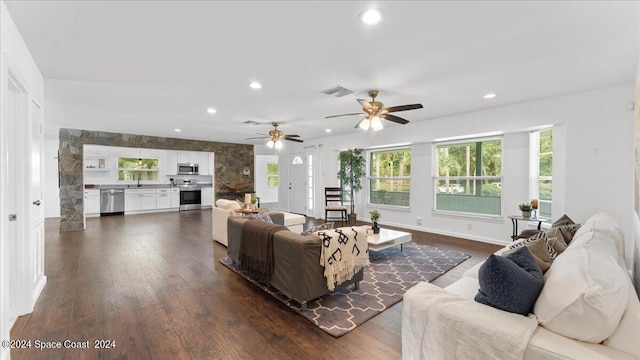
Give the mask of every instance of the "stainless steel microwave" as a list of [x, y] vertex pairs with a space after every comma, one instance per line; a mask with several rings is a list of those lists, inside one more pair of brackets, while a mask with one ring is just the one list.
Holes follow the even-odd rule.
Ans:
[[199, 173], [199, 168], [198, 164], [192, 163], [178, 163], [177, 166], [177, 174], [180, 175], [198, 175]]

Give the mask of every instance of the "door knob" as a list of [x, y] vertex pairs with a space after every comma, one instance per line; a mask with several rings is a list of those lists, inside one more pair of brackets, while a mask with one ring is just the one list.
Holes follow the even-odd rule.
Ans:
[[39, 200], [35, 200], [37, 201], [33, 201], [33, 204], [37, 206], [40, 206], [41, 205], [41, 201]]

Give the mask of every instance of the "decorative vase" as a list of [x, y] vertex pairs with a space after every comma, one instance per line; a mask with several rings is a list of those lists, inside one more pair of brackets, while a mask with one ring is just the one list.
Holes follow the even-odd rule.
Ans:
[[522, 211], [522, 217], [525, 218], [530, 218], [531, 216], [531, 211]]
[[379, 227], [377, 222], [375, 220], [373, 223], [372, 231], [373, 229], [373, 234], [379, 234], [380, 230], [380, 227]]

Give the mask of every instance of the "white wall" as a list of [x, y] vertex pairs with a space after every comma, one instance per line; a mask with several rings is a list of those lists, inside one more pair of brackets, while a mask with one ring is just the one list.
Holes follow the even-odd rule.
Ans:
[[260, 198], [261, 204], [268, 203], [278, 203], [278, 187], [272, 187], [268, 185], [267, 178], [267, 163], [278, 163], [278, 155], [255, 155], [254, 163], [254, 167], [255, 175], [254, 173], [256, 195]]
[[[10, 252], [15, 249], [9, 249], [9, 227], [23, 227], [22, 219], [26, 218], [26, 212], [18, 212], [18, 222], [9, 224], [8, 215], [16, 210], [10, 209], [7, 204], [7, 194], [16, 190], [9, 187], [8, 176], [8, 157], [13, 153], [8, 150], [7, 141], [8, 137], [22, 139], [26, 144], [30, 141], [27, 133], [24, 137], [21, 132], [13, 133], [7, 133], [7, 123], [11, 121], [6, 115], [5, 108], [1, 106], [0, 122], [3, 130], [0, 134], [0, 155], [2, 159], [0, 170], [0, 199], [4, 199], [0, 203], [0, 295], [0, 339], [8, 340], [10, 336], [10, 327], [8, 307], [10, 298], [15, 298], [16, 294], [9, 292], [9, 279], [16, 279], [18, 270], [8, 267]], [[12, 20], [5, 5], [4, 1], [0, 1], [0, 84], [2, 103], [5, 104], [8, 74], [9, 68], [20, 76], [21, 80], [26, 87], [29, 96], [40, 104], [44, 104], [43, 87], [43, 78], [25, 43]], [[9, 359], [9, 348], [3, 346], [0, 350], [0, 359]], [[26, 264], [34, 263], [33, 253], [26, 253], [22, 260]], [[29, 241], [28, 234], [21, 233], [22, 238], [18, 239], [16, 243], [24, 244]], [[20, 197], [23, 204], [30, 204], [28, 194], [21, 192]], [[18, 281], [24, 280], [28, 284], [33, 279], [18, 279]], [[15, 159], [15, 154], [11, 157]]]
[[[632, 249], [633, 177], [633, 113], [626, 108], [633, 99], [633, 85], [629, 83], [608, 88], [548, 98], [507, 106], [408, 124], [403, 126], [389, 124], [371, 138], [369, 133], [355, 131], [349, 134], [305, 141], [305, 146], [320, 145], [323, 165], [321, 172], [322, 183], [317, 186], [317, 200], [322, 202], [323, 196], [320, 192], [323, 187], [338, 184], [335, 175], [338, 169], [337, 152], [348, 147], [367, 147], [412, 143], [412, 189], [410, 210], [379, 208], [382, 215], [380, 223], [495, 243], [505, 244], [510, 241], [511, 223], [505, 216], [519, 213], [517, 205], [530, 199], [528, 192], [528, 148], [528, 131], [541, 126], [554, 125], [554, 219], [566, 213], [579, 223], [598, 211], [607, 211], [617, 218], [626, 235], [628, 248]], [[497, 220], [449, 217], [434, 214], [431, 172], [432, 165], [431, 148], [434, 140], [458, 136], [469, 136], [497, 132], [502, 133], [504, 150], [502, 216]], [[373, 208], [366, 205], [366, 191], [362, 190], [357, 196], [357, 212], [361, 220], [368, 221], [368, 211]], [[289, 146], [280, 155], [282, 160], [290, 152], [300, 151], [300, 147]], [[281, 193], [280, 202], [286, 204], [286, 193]], [[422, 225], [416, 225], [417, 216], [423, 219]], [[318, 201], [316, 208], [323, 208]]]
[[60, 202], [59, 195], [58, 172], [58, 158], [59, 140], [55, 139], [45, 139], [44, 148], [44, 175], [45, 179], [44, 188], [44, 201], [43, 201], [45, 217], [50, 218], [60, 217]]

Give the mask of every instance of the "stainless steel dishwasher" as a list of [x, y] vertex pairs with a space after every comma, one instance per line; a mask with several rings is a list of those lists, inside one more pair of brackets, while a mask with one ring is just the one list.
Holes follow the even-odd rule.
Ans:
[[100, 216], [117, 215], [124, 215], [125, 205], [124, 189], [100, 189]]

